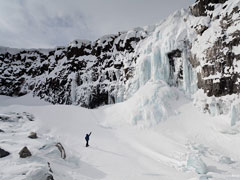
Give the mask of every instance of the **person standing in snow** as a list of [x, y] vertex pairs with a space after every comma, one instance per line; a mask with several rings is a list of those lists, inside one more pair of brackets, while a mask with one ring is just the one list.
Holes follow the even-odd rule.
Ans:
[[92, 132], [88, 133], [90, 134], [86, 134], [85, 138], [86, 142], [86, 147], [88, 147], [89, 146], [88, 141], [89, 143], [89, 138]]

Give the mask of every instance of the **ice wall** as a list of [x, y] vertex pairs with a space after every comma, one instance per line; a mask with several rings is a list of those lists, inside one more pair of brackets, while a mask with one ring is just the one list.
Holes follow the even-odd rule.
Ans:
[[172, 80], [170, 76], [170, 67], [168, 53], [169, 53], [177, 49], [181, 51], [182, 53], [181, 59], [179, 67], [181, 67], [183, 72], [183, 83], [176, 85], [179, 89], [183, 90], [185, 94], [191, 97], [193, 93], [197, 91], [196, 71], [189, 62], [189, 51], [190, 47], [189, 41], [195, 36], [195, 32], [188, 26], [191, 26], [191, 21], [185, 21], [192, 18], [188, 10], [180, 10], [175, 13], [156, 27], [152, 34], [141, 43], [139, 45], [137, 48], [137, 53], [140, 55], [137, 61], [135, 73], [133, 78], [127, 85], [125, 97], [126, 99], [132, 96], [135, 92], [149, 81], [156, 82], [160, 80], [164, 81], [169, 84]]
[[[239, 17], [237, 14], [233, 17], [227, 15], [229, 11], [233, 15], [237, 10], [235, 1], [231, 0], [228, 4], [227, 8], [224, 9], [222, 4], [216, 5], [216, 10], [212, 11], [212, 16], [205, 16], [195, 17], [187, 10], [182, 10], [178, 11], [161, 23], [156, 26], [154, 31], [143, 41], [135, 48], [139, 56], [137, 59], [135, 73], [132, 79], [126, 84], [126, 91], [124, 95], [124, 100], [132, 96], [148, 82], [154, 82], [163, 81], [170, 86], [178, 87], [186, 96], [193, 99], [196, 106], [200, 108], [203, 112], [208, 113], [214, 116], [228, 113], [231, 118], [231, 125], [235, 125], [239, 121], [240, 109], [240, 103], [234, 103], [239, 100], [239, 95], [232, 92], [230, 86], [227, 86], [228, 82], [227, 78], [231, 77], [232, 69], [237, 71], [238, 65], [236, 62], [234, 68], [225, 68], [224, 72], [216, 73], [219, 67], [223, 67], [217, 63], [222, 59], [217, 57], [221, 49], [221, 42], [218, 46], [218, 35], [224, 32], [223, 22], [224, 18], [233, 18]], [[214, 92], [218, 90], [224, 92], [217, 97], [209, 92]], [[221, 77], [223, 81], [220, 87], [216, 81], [220, 81]], [[233, 26], [231, 33], [235, 31], [237, 27]], [[238, 54], [237, 48], [233, 48], [233, 51]], [[225, 61], [228, 57], [224, 56], [221, 56]], [[222, 15], [222, 21], [220, 17], [216, 15]], [[228, 26], [233, 25], [229, 22]], [[231, 47], [229, 53], [232, 53]], [[178, 76], [181, 71], [181, 77]], [[231, 84], [231, 78], [228, 83]], [[171, 60], [169, 54], [173, 58]], [[207, 61], [208, 55], [210, 59]], [[204, 67], [208, 67], [207, 71]], [[174, 54], [175, 53], [182, 53], [180, 54]], [[236, 20], [236, 25], [238, 21]]]
[[[187, 21], [185, 20], [193, 18], [188, 10], [180, 10], [158, 25], [157, 25], [155, 29], [146, 39], [139, 43], [136, 49], [136, 55], [138, 55], [136, 62], [133, 78], [126, 82], [125, 89], [122, 99], [127, 100], [128, 108], [123, 112], [131, 117], [126, 117], [130, 122], [132, 124], [142, 127], [148, 127], [165, 120], [172, 114], [174, 113], [169, 103], [176, 101], [180, 93], [177, 89], [181, 90], [185, 95], [191, 98], [197, 89], [197, 74], [196, 69], [193, 68], [189, 61], [190, 55], [189, 48], [190, 50], [190, 42], [196, 34], [195, 31], [190, 28], [192, 21]], [[183, 78], [180, 83], [176, 84], [172, 83], [173, 81], [171, 74], [171, 68], [168, 54], [176, 50], [181, 51], [181, 56], [175, 59], [176, 68], [180, 68], [183, 74]], [[120, 104], [117, 106], [121, 106], [121, 102]]]

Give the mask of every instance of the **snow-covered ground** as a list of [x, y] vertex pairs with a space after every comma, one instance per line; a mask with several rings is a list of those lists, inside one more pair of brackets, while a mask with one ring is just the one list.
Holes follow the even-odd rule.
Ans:
[[[78, 179], [85, 180], [99, 179], [110, 180], [195, 180], [201, 179], [222, 180], [240, 180], [240, 132], [239, 123], [231, 127], [230, 117], [226, 115], [213, 117], [203, 114], [194, 107], [192, 101], [186, 98], [182, 93], [175, 89], [170, 89], [162, 83], [147, 83], [145, 87], [141, 88], [133, 97], [122, 103], [106, 106], [93, 110], [86, 109], [76, 106], [54, 105], [48, 104], [29, 95], [17, 98], [12, 98], [0, 95], [0, 115], [5, 114], [13, 117], [17, 115], [8, 112], [18, 112], [23, 117], [13, 122], [5, 122], [0, 119], [0, 128], [6, 132], [0, 134], [0, 148], [11, 152], [10, 156], [0, 159], [0, 180], [43, 179], [49, 170], [47, 163], [49, 162], [52, 170], [54, 179], [59, 180]], [[33, 155], [25, 159], [20, 159], [18, 153], [26, 145]], [[58, 150], [55, 146], [56, 142], [61, 142], [66, 151], [66, 160], [62, 159]], [[91, 130], [90, 147], [86, 148], [84, 138]], [[31, 131], [37, 132], [39, 139], [31, 139], [27, 137]], [[34, 121], [29, 121], [23, 112], [31, 113], [35, 117]], [[161, 110], [156, 110], [158, 103]]]

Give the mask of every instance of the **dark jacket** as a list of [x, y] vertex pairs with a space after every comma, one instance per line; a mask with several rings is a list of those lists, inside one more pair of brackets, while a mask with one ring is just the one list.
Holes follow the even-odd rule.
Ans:
[[91, 132], [88, 134], [86, 134], [85, 139], [87, 141], [89, 141], [89, 138], [91, 134]]

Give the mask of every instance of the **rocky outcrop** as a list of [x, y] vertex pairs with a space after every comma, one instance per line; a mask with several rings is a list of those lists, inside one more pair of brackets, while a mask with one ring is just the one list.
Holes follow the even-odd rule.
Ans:
[[239, 16], [240, 11], [237, 6], [233, 11], [226, 15], [221, 17], [220, 22], [221, 32], [212, 46], [205, 50], [205, 64], [201, 68], [201, 72], [198, 73], [198, 88], [203, 89], [205, 93], [209, 96], [221, 97], [222, 96], [240, 93], [240, 74], [238, 65], [236, 65], [240, 63], [240, 55], [236, 49], [238, 49], [240, 45], [240, 31], [236, 29], [236, 30], [231, 33], [226, 37], [226, 32], [240, 20], [234, 19], [233, 16]]
[[224, 3], [228, 0], [197, 0], [195, 4], [191, 7], [191, 11], [193, 15], [197, 17], [200, 16], [207, 16], [207, 11], [213, 11], [214, 9], [214, 4], [223, 3]]
[[6, 156], [10, 155], [10, 153], [1, 148], [0, 149], [0, 158], [6, 157]]
[[29, 136], [28, 137], [28, 138], [33, 139], [37, 139], [38, 137], [36, 132], [31, 132]]
[[19, 153], [20, 158], [24, 158], [32, 156], [32, 155], [28, 148], [25, 146]]
[[205, 31], [209, 28], [208, 27], [204, 25], [198, 24], [200, 25], [197, 25], [194, 27], [198, 35], [202, 35], [204, 32]]

